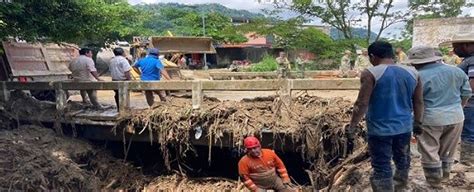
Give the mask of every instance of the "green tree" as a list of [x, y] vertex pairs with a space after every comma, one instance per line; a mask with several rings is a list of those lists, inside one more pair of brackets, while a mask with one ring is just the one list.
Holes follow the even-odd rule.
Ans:
[[443, 16], [457, 16], [462, 12], [460, 8], [472, 6], [472, 4], [467, 4], [465, 0], [448, 1], [446, 0], [437, 1], [425, 0], [408, 0], [410, 6], [406, 9], [399, 10], [394, 9], [395, 0], [364, 0], [355, 2], [346, 0], [320, 0], [316, 1], [310, 0], [293, 0], [289, 3], [286, 1], [280, 1], [274, 0], [276, 8], [285, 8], [294, 11], [307, 18], [319, 18], [323, 22], [337, 29], [342, 32], [343, 36], [347, 39], [353, 38], [352, 31], [355, 27], [363, 27], [368, 30], [366, 40], [368, 43], [371, 39], [371, 32], [375, 23], [380, 23], [380, 27], [374, 40], [378, 40], [386, 29], [396, 23], [409, 21], [411, 18], [416, 17], [419, 13], [426, 14], [433, 14]]
[[295, 48], [300, 49], [304, 49], [317, 54], [320, 58], [324, 58], [328, 56], [329, 52], [331, 52], [333, 48], [334, 42], [329, 36], [320, 30], [313, 28], [307, 28], [302, 30], [301, 30], [295, 42]]
[[400, 11], [392, 11], [394, 0], [364, 0], [357, 3], [351, 3], [351, 1], [343, 0], [324, 0], [316, 2], [311, 0], [293, 0], [291, 4], [286, 6], [286, 8], [297, 12], [306, 17], [313, 17], [320, 18], [321, 21], [337, 29], [342, 32], [343, 36], [347, 39], [354, 38], [352, 37], [354, 27], [361, 26], [367, 28], [366, 42], [368, 42], [372, 39], [371, 35], [373, 23], [376, 22], [380, 22], [380, 28], [374, 40], [378, 40], [383, 31], [395, 23], [403, 21], [405, 14]]
[[130, 38], [134, 35], [143, 34], [149, 32], [142, 27], [144, 16], [126, 2], [122, 0], [90, 0], [86, 1], [66, 0], [36, 1], [19, 0], [12, 3], [0, 3], [0, 19], [2, 24], [0, 30], [0, 34], [1, 38], [15, 37], [29, 41], [67, 42], [79, 44], [92, 44], [102, 46], [107, 40], [112, 41], [117, 39]]
[[[204, 35], [210, 37], [217, 43], [237, 43], [244, 42], [247, 40], [244, 35], [238, 32], [233, 25], [230, 17], [224, 16], [223, 14], [215, 12], [201, 13], [195, 11], [191, 9], [170, 7], [165, 7], [150, 11], [154, 14], [149, 20], [145, 22], [144, 26], [158, 34], [164, 35], [169, 31], [178, 36], [204, 36], [203, 21], [204, 19], [206, 34]], [[153, 6], [145, 8], [140, 8], [144, 10], [149, 10], [155, 7]]]
[[239, 30], [248, 33], [253, 32], [261, 35], [273, 37], [274, 41], [273, 43], [275, 47], [283, 48], [286, 50], [292, 50], [303, 49], [315, 53], [319, 56], [331, 55], [330, 52], [334, 49], [333, 45], [335, 45], [332, 39], [326, 34], [320, 30], [312, 27], [302, 27], [305, 20], [301, 17], [292, 18], [285, 20], [283, 20], [275, 15], [275, 13], [270, 13], [272, 16], [268, 18], [260, 18], [255, 20], [250, 23], [239, 26]]

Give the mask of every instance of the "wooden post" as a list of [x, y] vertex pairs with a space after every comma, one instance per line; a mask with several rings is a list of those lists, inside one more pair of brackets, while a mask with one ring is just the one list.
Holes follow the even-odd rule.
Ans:
[[7, 102], [9, 99], [9, 90], [7, 88], [6, 83], [7, 82], [3, 81], [0, 84], [0, 102]]
[[65, 108], [66, 102], [66, 95], [65, 90], [62, 89], [62, 85], [61, 82], [56, 82], [55, 85], [56, 103], [56, 108], [58, 112], [63, 113]]
[[202, 103], [203, 97], [202, 82], [200, 81], [193, 81], [192, 86], [192, 105], [193, 109], [199, 109]]
[[119, 113], [121, 116], [126, 114], [127, 110], [129, 109], [130, 103], [130, 95], [128, 87], [129, 87], [128, 82], [124, 82], [124, 83], [119, 85], [118, 93], [119, 95], [119, 104], [118, 109]]

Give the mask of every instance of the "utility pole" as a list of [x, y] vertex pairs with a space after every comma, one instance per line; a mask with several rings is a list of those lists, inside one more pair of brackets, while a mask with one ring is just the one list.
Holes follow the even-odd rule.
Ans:
[[[203, 35], [204, 37], [206, 36], [205, 23], [205, 14], [203, 14], [202, 17]], [[207, 62], [207, 56], [205, 52], [203, 56], [204, 67], [202, 67], [206, 70], [208, 69]]]

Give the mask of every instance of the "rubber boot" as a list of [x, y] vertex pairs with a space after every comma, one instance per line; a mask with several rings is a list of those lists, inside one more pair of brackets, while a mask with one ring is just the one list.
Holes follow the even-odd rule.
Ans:
[[450, 178], [450, 174], [452, 165], [452, 163], [448, 162], [442, 162], [442, 183], [444, 183], [448, 182]]
[[461, 143], [461, 147], [460, 162], [465, 165], [469, 166], [473, 166], [474, 164], [474, 143], [468, 142], [466, 141], [462, 141]]
[[397, 192], [401, 191], [405, 191], [409, 190], [408, 185], [408, 181], [409, 169], [403, 170], [398, 170], [398, 168], [395, 172], [393, 179], [394, 181], [394, 190]]
[[440, 167], [436, 168], [428, 168], [424, 167], [423, 169], [426, 180], [428, 184], [432, 187], [436, 189], [442, 189], [441, 181], [442, 179], [442, 170]]
[[371, 178], [370, 180], [373, 192], [392, 192], [394, 191], [393, 180], [392, 178], [384, 179], [375, 179]]

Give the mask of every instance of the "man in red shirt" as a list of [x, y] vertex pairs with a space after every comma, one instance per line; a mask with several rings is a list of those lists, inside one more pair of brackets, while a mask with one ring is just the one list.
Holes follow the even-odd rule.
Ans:
[[259, 140], [255, 137], [248, 137], [244, 139], [244, 145], [246, 149], [246, 155], [242, 157], [238, 164], [239, 174], [242, 178], [245, 185], [248, 189], [254, 192], [260, 191], [264, 191], [267, 189], [271, 189], [280, 192], [286, 192], [295, 191], [290, 186], [290, 179], [285, 166], [281, 159], [277, 156], [273, 150], [267, 149], [262, 149]]

